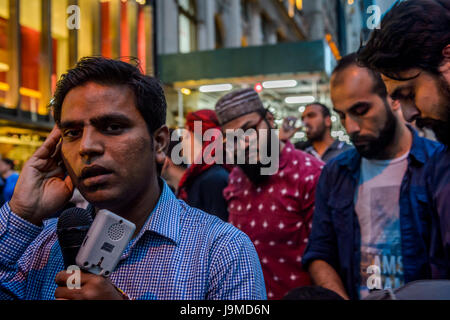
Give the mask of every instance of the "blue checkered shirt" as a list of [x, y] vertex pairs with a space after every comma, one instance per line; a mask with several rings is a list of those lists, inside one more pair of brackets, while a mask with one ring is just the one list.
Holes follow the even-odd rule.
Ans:
[[[176, 198], [164, 182], [162, 193], [156, 206], [139, 233], [129, 244], [124, 252], [118, 265], [110, 277], [113, 284], [120, 288], [132, 299], [185, 299], [200, 300], [207, 299], [238, 300], [267, 299], [262, 271], [258, 256], [252, 243], [246, 235], [231, 225], [223, 222], [218, 218], [191, 207]], [[7, 203], [0, 210], [0, 299], [54, 299], [56, 274], [64, 269], [63, 259], [56, 233], [57, 218], [45, 221], [42, 227], [35, 226], [14, 214]]]

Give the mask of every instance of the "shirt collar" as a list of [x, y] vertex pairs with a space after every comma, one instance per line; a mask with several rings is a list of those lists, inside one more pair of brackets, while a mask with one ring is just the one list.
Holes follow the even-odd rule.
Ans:
[[342, 142], [336, 139], [334, 141], [326, 151], [331, 150], [338, 150], [340, 145], [342, 145], [340, 144], [344, 142]]
[[146, 232], [155, 233], [174, 242], [174, 243], [178, 244], [180, 237], [179, 231], [180, 225], [180, 214], [183, 209], [178, 200], [170, 189], [165, 181], [161, 179], [162, 183], [162, 191], [159, 199], [155, 207], [147, 219], [147, 220], [135, 240], [136, 243]]
[[411, 132], [413, 136], [412, 146], [410, 152], [409, 157], [411, 157], [420, 163], [424, 165], [427, 160], [427, 157], [425, 144], [425, 140], [419, 136], [416, 130], [414, 129], [409, 125], [407, 125], [408, 128]]
[[337, 157], [336, 160], [340, 166], [344, 166], [348, 167], [351, 172], [356, 172], [359, 168], [361, 159], [361, 155], [357, 152], [357, 150], [353, 148]]
[[[339, 146], [342, 142], [338, 140], [335, 139], [333, 143], [327, 148], [323, 154], [324, 157], [327, 153], [328, 152], [334, 150], [338, 150], [339, 148]], [[321, 158], [320, 156], [313, 146], [314, 145], [312, 145], [305, 148], [305, 152], [311, 153], [312, 154], [317, 158], [321, 160], [322, 160], [322, 156]]]

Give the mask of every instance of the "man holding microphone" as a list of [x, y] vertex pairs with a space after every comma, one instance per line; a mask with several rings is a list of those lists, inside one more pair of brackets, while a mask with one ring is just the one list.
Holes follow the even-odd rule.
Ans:
[[[164, 161], [169, 138], [168, 130], [165, 125], [166, 105], [163, 91], [157, 80], [142, 74], [137, 67], [127, 63], [98, 57], [84, 58], [59, 81], [52, 104], [56, 125], [44, 143], [24, 166], [11, 201], [0, 208], [0, 299], [122, 299], [126, 297], [135, 299], [266, 299], [264, 281], [256, 251], [246, 235], [215, 217], [193, 208], [176, 199], [165, 182], [159, 177], [158, 168]], [[123, 253], [116, 268], [109, 278], [81, 272], [80, 289], [67, 288], [68, 275], [64, 270], [63, 258], [56, 234], [57, 219], [48, 219], [70, 200], [76, 186], [87, 201], [97, 209], [106, 209], [136, 224], [136, 232]]]

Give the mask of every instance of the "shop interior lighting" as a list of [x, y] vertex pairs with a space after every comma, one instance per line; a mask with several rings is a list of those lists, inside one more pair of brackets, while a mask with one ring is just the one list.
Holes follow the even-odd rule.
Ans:
[[203, 93], [220, 92], [228, 91], [232, 90], [233, 86], [230, 84], [218, 84], [216, 85], [209, 85], [201, 86], [199, 89], [199, 91]]
[[293, 80], [279, 80], [277, 81], [269, 81], [263, 82], [263, 88], [268, 89], [286, 88], [290, 88], [298, 86], [297, 85], [297, 81]]
[[290, 104], [306, 104], [315, 102], [315, 97], [311, 96], [290, 96], [292, 97], [288, 97], [285, 99], [285, 103]]

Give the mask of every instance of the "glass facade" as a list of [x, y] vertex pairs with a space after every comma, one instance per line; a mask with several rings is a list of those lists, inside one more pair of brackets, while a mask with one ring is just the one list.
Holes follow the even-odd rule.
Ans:
[[4, 0], [0, 2], [0, 104], [6, 105], [6, 92], [8, 91], [9, 87], [7, 80], [8, 73], [9, 69], [8, 56], [8, 35], [7, 37], [8, 30], [9, 8], [9, 0]]

